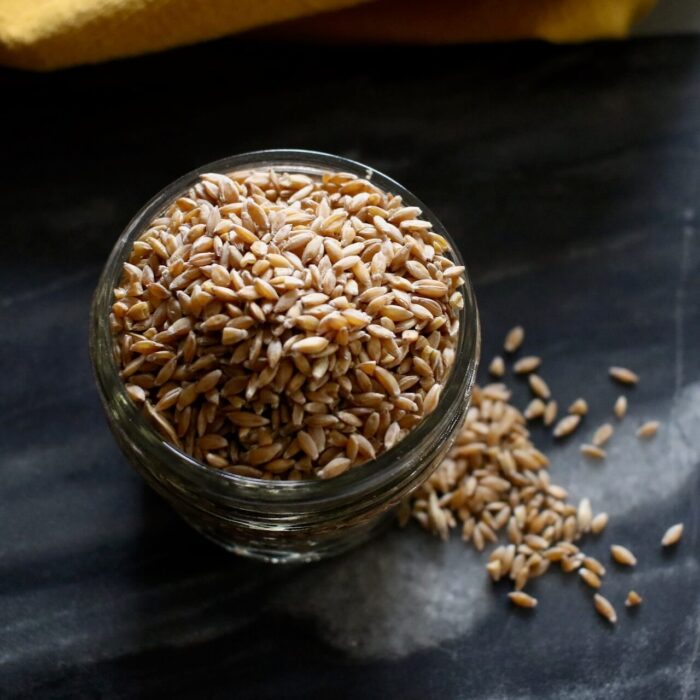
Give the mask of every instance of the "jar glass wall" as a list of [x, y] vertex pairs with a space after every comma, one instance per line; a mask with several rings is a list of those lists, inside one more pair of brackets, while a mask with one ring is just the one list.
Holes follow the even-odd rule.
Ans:
[[273, 561], [305, 561], [340, 552], [365, 540], [388, 519], [393, 508], [437, 468], [465, 418], [479, 356], [479, 323], [475, 298], [468, 276], [463, 288], [464, 306], [462, 310], [454, 364], [436, 410], [419, 423], [401, 442], [375, 459], [330, 480], [272, 481], [244, 477], [204, 465], [164, 440], [128, 396], [115, 359], [115, 341], [108, 326], [113, 290], [118, 283], [131, 246], [152, 219], [161, 214], [171, 201], [186, 192], [202, 173], [264, 168], [316, 176], [328, 170], [350, 172], [367, 179], [382, 189], [400, 195], [407, 206], [419, 206], [435, 231], [448, 239], [455, 264], [463, 264], [458, 249], [440, 222], [424, 204], [393, 180], [363, 164], [332, 155], [298, 150], [275, 150], [243, 154], [207, 164], [172, 183], [145, 205], [121, 234], [105, 266], [93, 300], [90, 335], [91, 357], [100, 395], [111, 428], [126, 458], [151, 486], [166, 499], [185, 520], [210, 539], [236, 553]]

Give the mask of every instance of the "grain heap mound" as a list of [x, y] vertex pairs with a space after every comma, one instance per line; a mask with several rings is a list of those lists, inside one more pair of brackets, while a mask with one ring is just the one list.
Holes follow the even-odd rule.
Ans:
[[403, 439], [436, 406], [454, 360], [464, 268], [453, 264], [447, 242], [421, 215], [421, 210], [351, 174], [333, 172], [320, 177], [253, 170], [229, 175], [210, 173], [174, 202], [135, 241], [114, 298], [111, 317], [118, 363], [129, 394], [168, 440], [207, 465], [245, 476], [269, 479], [330, 478], [377, 456]]

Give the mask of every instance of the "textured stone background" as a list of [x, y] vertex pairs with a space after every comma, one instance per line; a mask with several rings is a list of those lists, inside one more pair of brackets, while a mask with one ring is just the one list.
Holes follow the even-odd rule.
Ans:
[[[132, 61], [50, 75], [0, 74], [4, 122], [0, 297], [0, 468], [0, 686], [3, 697], [171, 697], [636, 698], [696, 698], [700, 692], [699, 478], [700, 452], [700, 244], [697, 227], [700, 186], [700, 40], [691, 37], [569, 47], [529, 44], [425, 50], [274, 47], [223, 42]], [[483, 319], [485, 360], [496, 351], [506, 330], [517, 321], [527, 326], [527, 350], [543, 355], [545, 376], [563, 405], [583, 394], [592, 406], [579, 438], [608, 417], [618, 391], [605, 376], [609, 364], [631, 365], [643, 377], [603, 465], [581, 460], [576, 439], [557, 447], [536, 430], [536, 442], [553, 453], [553, 479], [612, 515], [609, 532], [589, 550], [606, 561], [610, 542], [626, 542], [641, 560], [635, 571], [611, 571], [605, 591], [618, 605], [632, 585], [646, 597], [644, 605], [611, 629], [593, 612], [590, 593], [576, 578], [550, 574], [532, 587], [542, 601], [534, 614], [508, 608], [505, 588], [487, 583], [482, 559], [456, 539], [444, 545], [414, 527], [388, 535], [340, 559], [301, 568], [271, 567], [229, 556], [190, 531], [126, 466], [103, 420], [87, 360], [87, 317], [91, 294], [111, 244], [137, 208], [163, 185], [194, 166], [232, 153], [267, 147], [307, 147], [361, 159], [396, 178], [429, 204], [458, 240], [474, 278]], [[658, 541], [667, 524], [686, 523], [686, 537], [672, 555], [659, 552]], [[664, 421], [659, 437], [644, 446], [633, 436], [636, 424], [651, 417]], [[516, 399], [524, 406], [528, 392], [517, 382]]]

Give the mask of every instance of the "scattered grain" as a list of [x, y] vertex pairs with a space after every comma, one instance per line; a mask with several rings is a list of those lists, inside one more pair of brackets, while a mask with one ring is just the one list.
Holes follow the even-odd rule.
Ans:
[[534, 356], [526, 356], [514, 362], [513, 369], [518, 374], [527, 374], [532, 372], [539, 368], [542, 362], [541, 358]]
[[592, 440], [594, 446], [600, 447], [606, 443], [612, 436], [614, 432], [613, 426], [609, 423], [605, 423], [598, 428], [594, 433]]
[[665, 547], [673, 546], [679, 542], [682, 536], [684, 527], [682, 523], [677, 523], [669, 528], [665, 533], [661, 541], [662, 546]]
[[577, 518], [579, 529], [583, 532], [588, 532], [590, 529], [592, 521], [592, 512], [591, 503], [588, 498], [582, 498], [577, 509]]
[[519, 607], [526, 608], [535, 608], [538, 603], [537, 599], [521, 591], [515, 591], [508, 594], [510, 601]]
[[628, 406], [628, 401], [625, 395], [620, 395], [615, 402], [613, 410], [615, 415], [618, 419], [622, 419], [626, 414]]
[[625, 607], [633, 607], [637, 606], [641, 604], [643, 600], [641, 596], [634, 590], [630, 590], [627, 595], [625, 602]]
[[582, 563], [580, 559], [573, 557], [566, 557], [561, 560], [561, 566], [562, 570], [566, 573], [570, 573], [579, 569]]
[[580, 422], [580, 415], [576, 414], [571, 414], [559, 420], [553, 431], [554, 438], [560, 438], [569, 435], [575, 431]]
[[492, 376], [499, 378], [505, 375], [505, 364], [503, 358], [500, 356], [495, 356], [492, 360], [489, 366], [489, 371]]
[[[492, 552], [486, 565], [487, 573], [494, 582], [509, 577], [515, 590], [508, 595], [515, 605], [533, 608], [537, 601], [522, 590], [531, 579], [545, 573], [552, 562], [559, 562], [562, 572], [577, 572], [582, 581], [595, 590], [600, 590], [605, 568], [597, 559], [586, 555], [575, 543], [587, 533], [598, 535], [607, 527], [608, 516], [605, 512], [594, 515], [589, 498], [582, 498], [577, 507], [567, 501], [567, 490], [550, 482], [549, 461], [530, 441], [525, 421], [541, 417], [547, 426], [556, 421], [557, 406], [546, 383], [534, 372], [541, 364], [539, 358], [531, 355], [514, 363], [515, 373], [529, 374], [528, 379], [534, 397], [522, 414], [510, 404], [510, 393], [504, 384], [493, 384], [483, 388], [475, 387], [472, 404], [463, 427], [444, 461], [433, 475], [412, 497], [412, 515], [420, 524], [443, 537], [449, 535], [448, 520], [461, 521], [462, 537], [480, 551], [491, 541], [507, 540]], [[568, 415], [559, 421], [553, 431], [554, 437], [563, 437], [575, 431], [589, 408], [584, 398], [578, 398], [569, 406]], [[602, 460], [607, 455], [601, 447], [613, 436], [614, 428], [609, 422], [595, 430], [591, 444], [581, 445], [581, 454]], [[616, 610], [606, 598], [596, 592], [593, 603], [599, 614], [613, 624], [617, 621]], [[631, 550], [614, 544], [610, 549], [614, 561], [627, 566], [637, 565]], [[634, 383], [638, 378], [628, 370], [613, 368], [610, 375], [624, 383]], [[677, 542], [683, 532], [680, 524], [669, 529], [663, 540], [664, 546]], [[517, 326], [513, 334], [516, 340], [505, 343], [506, 352], [515, 352], [523, 342]], [[626, 414], [628, 400], [622, 395], [615, 403], [614, 412], [619, 419]], [[493, 375], [500, 377], [505, 370], [501, 357], [492, 360]], [[429, 370], [418, 361], [414, 371], [424, 377], [430, 377]], [[625, 605], [637, 605], [642, 599], [632, 590]], [[652, 422], [654, 432], [659, 423]]]
[[550, 398], [551, 394], [549, 387], [543, 379], [538, 375], [534, 374], [529, 374], [528, 381], [532, 392], [541, 399], [546, 400]]
[[502, 569], [502, 565], [500, 560], [495, 560], [487, 563], [486, 565], [486, 569], [493, 581], [496, 582], [501, 578]]
[[606, 456], [606, 452], [602, 449], [594, 445], [587, 444], [583, 444], [580, 448], [581, 453], [585, 456], [596, 459], [604, 459]]
[[594, 534], [600, 534], [604, 530], [607, 525], [609, 518], [607, 513], [601, 512], [594, 517], [591, 522], [591, 532]]
[[558, 405], [556, 401], [552, 400], [547, 402], [544, 412], [543, 419], [544, 425], [548, 427], [552, 425], [556, 419], [558, 412]]
[[513, 353], [518, 350], [524, 341], [525, 333], [522, 326], [515, 326], [506, 335], [504, 343], [504, 348], [506, 352]]
[[637, 431], [637, 436], [641, 438], [648, 438], [654, 436], [657, 432], [661, 422], [652, 420], [653, 421], [648, 421], [641, 425]]
[[597, 574], [590, 570], [586, 568], [579, 568], [578, 573], [580, 577], [586, 584], [592, 588], [597, 589], [601, 587], [602, 583], [600, 578]]
[[570, 414], [574, 414], [582, 416], [588, 414], [588, 406], [586, 401], [582, 398], [578, 398], [570, 405], [568, 411]]
[[617, 621], [617, 615], [615, 610], [611, 603], [606, 598], [599, 594], [594, 594], [594, 605], [597, 612], [608, 621], [614, 625]]
[[534, 398], [528, 405], [524, 412], [525, 419], [532, 420], [539, 417], [544, 415], [546, 406], [544, 402], [538, 398]]
[[637, 559], [629, 549], [621, 545], [612, 545], [610, 549], [612, 558], [619, 564], [632, 567], [636, 565]]
[[621, 383], [629, 385], [635, 385], [639, 380], [639, 376], [627, 368], [621, 367], [613, 367], [615, 366], [609, 368], [609, 375], [615, 380]]
[[[553, 561], [558, 561], [563, 571], [570, 572], [585, 568], [586, 572], [578, 575], [590, 585], [595, 586], [606, 570], [597, 560], [584, 554], [574, 543], [593, 529], [594, 519], [599, 532], [605, 524], [600, 516], [593, 517], [590, 499], [582, 498], [577, 507], [568, 502], [568, 491], [550, 481], [548, 458], [531, 443], [525, 424], [526, 417], [510, 404], [510, 393], [503, 384], [493, 384], [483, 388], [474, 387], [471, 407], [461, 430], [443, 462], [428, 480], [411, 497], [411, 515], [421, 526], [444, 538], [450, 535], [449, 517], [459, 527], [463, 538], [481, 552], [490, 541], [507, 540], [490, 554], [486, 567], [489, 576], [494, 582], [509, 577], [518, 595], [530, 580], [545, 573]], [[525, 411], [531, 416], [543, 411], [545, 404], [541, 399], [534, 399]], [[568, 417], [580, 421], [578, 413]]]
[[585, 556], [582, 562], [583, 566], [599, 576], [604, 576], [606, 572], [605, 568], [595, 557]]

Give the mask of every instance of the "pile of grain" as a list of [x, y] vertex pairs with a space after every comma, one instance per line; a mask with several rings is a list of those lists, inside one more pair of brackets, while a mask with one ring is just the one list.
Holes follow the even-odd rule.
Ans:
[[583, 565], [586, 557], [575, 543], [585, 532], [602, 532], [606, 522], [605, 514], [594, 515], [589, 500], [584, 498], [576, 505], [569, 502], [566, 490], [552, 483], [549, 472], [549, 459], [531, 442], [524, 415], [510, 403], [511, 392], [501, 383], [474, 388], [471, 405], [464, 425], [447, 457], [439, 468], [413, 496], [412, 516], [446, 540], [451, 529], [459, 525], [463, 539], [480, 551], [489, 543], [497, 543], [500, 532], [505, 532], [508, 543], [495, 548], [489, 557], [488, 572], [495, 581], [509, 576], [520, 591], [530, 579], [544, 574], [554, 561], [567, 571], [573, 571]]
[[[403, 525], [412, 517], [428, 530], [446, 541], [452, 529], [460, 529], [462, 539], [481, 551], [491, 543], [497, 544], [489, 554], [486, 569], [492, 580], [511, 579], [514, 589], [508, 596], [514, 605], [535, 609], [538, 600], [523, 591], [529, 581], [544, 574], [555, 563], [566, 573], [577, 571], [582, 581], [595, 591], [601, 588], [606, 569], [598, 560], [585, 554], [577, 543], [586, 535], [600, 536], [609, 521], [606, 512], [594, 514], [590, 500], [584, 497], [576, 504], [569, 502], [566, 490], [552, 482], [549, 471], [550, 461], [531, 441], [526, 422], [541, 418], [546, 426], [551, 426], [556, 418], [557, 406], [545, 381], [532, 373], [542, 365], [540, 358], [530, 355], [513, 362], [513, 372], [528, 375], [529, 385], [534, 397], [523, 413], [511, 404], [511, 392], [502, 382], [474, 388], [471, 406], [461, 431], [443, 463], [400, 509], [399, 517]], [[568, 413], [551, 429], [555, 438], [573, 434], [588, 411], [587, 401], [580, 397], [569, 406]], [[606, 455], [601, 448], [614, 434], [613, 426], [606, 422], [593, 433], [592, 445], [582, 444], [581, 451], [586, 456], [601, 459]], [[609, 600], [597, 593], [592, 598], [596, 611], [611, 623], [617, 622], [617, 613]], [[637, 558], [627, 547], [615, 544], [611, 548], [611, 558], [622, 566], [636, 566]], [[514, 354], [524, 342], [524, 330], [519, 326], [509, 331], [504, 343], [505, 353]], [[615, 381], [628, 385], [637, 383], [638, 376], [626, 368], [612, 367], [608, 373]], [[683, 526], [679, 523], [667, 530], [661, 542], [664, 547], [676, 545], [681, 538]], [[496, 378], [502, 378], [506, 371], [506, 362], [499, 356], [490, 361], [489, 372]], [[642, 438], [652, 437], [660, 427], [658, 421], [648, 421], [636, 433]], [[627, 398], [620, 396], [612, 410], [620, 421], [627, 413]], [[643, 599], [636, 591], [630, 591], [625, 602], [627, 607], [639, 605]]]
[[447, 243], [421, 215], [421, 210], [349, 173], [326, 173], [320, 178], [258, 170], [227, 174], [210, 173], [174, 202], [135, 240], [114, 298], [110, 321], [116, 338], [117, 358], [128, 392], [168, 440], [208, 465], [246, 476], [268, 479], [330, 478], [371, 459], [395, 445], [435, 407], [454, 360], [464, 269], [452, 261]]

